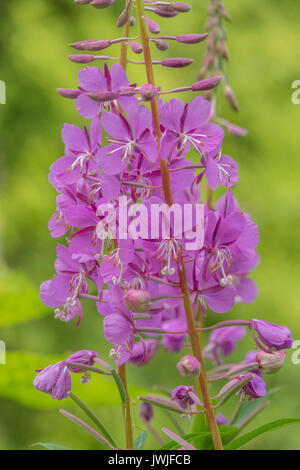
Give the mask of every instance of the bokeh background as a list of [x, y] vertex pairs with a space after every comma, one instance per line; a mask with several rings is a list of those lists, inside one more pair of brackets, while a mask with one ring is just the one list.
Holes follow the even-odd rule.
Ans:
[[[47, 181], [48, 168], [63, 152], [60, 132], [64, 122], [81, 125], [83, 121], [74, 109], [74, 103], [57, 96], [55, 87], [76, 87], [78, 66], [67, 61], [66, 56], [70, 51], [68, 44], [78, 40], [117, 37], [119, 31], [113, 26], [123, 3], [119, 0], [110, 8], [100, 11], [65, 0], [12, 0], [0, 3], [0, 78], [7, 84], [7, 105], [0, 105], [0, 336], [7, 346], [7, 365], [0, 365], [0, 449], [27, 449], [36, 442], [56, 442], [73, 449], [97, 449], [99, 444], [57, 412], [59, 408], [73, 409], [69, 399], [60, 403], [32, 388], [34, 370], [81, 348], [96, 349], [105, 359], [109, 348], [102, 335], [100, 318], [91, 305], [87, 305], [84, 319], [78, 329], [53, 319], [53, 312], [40, 302], [38, 294], [39, 283], [53, 276], [56, 241], [49, 237], [47, 223], [55, 208], [55, 192]], [[247, 319], [255, 317], [286, 324], [291, 328], [295, 339], [300, 338], [300, 237], [299, 183], [300, 179], [300, 107], [291, 103], [292, 82], [300, 78], [299, 24], [300, 4], [294, 0], [264, 0], [257, 3], [250, 0], [225, 0], [225, 5], [234, 21], [226, 26], [231, 60], [228, 67], [229, 78], [241, 104], [241, 112], [236, 116], [224, 103], [222, 111], [224, 117], [249, 129], [249, 135], [242, 140], [226, 135], [224, 149], [239, 162], [240, 178], [234, 193], [259, 226], [261, 240], [259, 246], [261, 261], [253, 276], [259, 286], [259, 296], [252, 305], [241, 305], [234, 308], [233, 317]], [[267, 378], [268, 386], [281, 388], [256, 421], [257, 425], [282, 417], [300, 417], [299, 390], [300, 366], [293, 365], [288, 352], [285, 368], [278, 374]], [[94, 377], [90, 386], [81, 386], [73, 379], [76, 391], [104, 420], [122, 443], [122, 423], [118, 398], [110, 381]], [[170, 387], [181, 383], [175, 369], [176, 355], [160, 353], [148, 367], [140, 369], [130, 366], [128, 372], [133, 397], [150, 389], [155, 384]], [[157, 82], [165, 88], [189, 84], [194, 81], [203, 56], [204, 46], [172, 45], [170, 51], [176, 56], [186, 55], [195, 58], [195, 64], [187, 69], [177, 70], [157, 68]], [[202, 32], [208, 0], [192, 1], [193, 12], [161, 23], [164, 34]], [[265, 449], [294, 449], [300, 445], [300, 426], [295, 426], [257, 438], [248, 448]], [[143, 69], [132, 66], [128, 73], [133, 82], [145, 82]], [[159, 428], [163, 423], [172, 428], [172, 422], [161, 412], [156, 412], [153, 424]], [[253, 346], [248, 337], [239, 344], [235, 357], [240, 357]], [[229, 314], [221, 316], [209, 314], [208, 322], [229, 318]], [[138, 430], [143, 428], [135, 408], [134, 421]], [[150, 437], [146, 446], [153, 447], [154, 441]], [[228, 415], [232, 410], [232, 403], [228, 403]], [[160, 57], [163, 53], [156, 51], [155, 56]], [[190, 423], [183, 423], [186, 430]]]

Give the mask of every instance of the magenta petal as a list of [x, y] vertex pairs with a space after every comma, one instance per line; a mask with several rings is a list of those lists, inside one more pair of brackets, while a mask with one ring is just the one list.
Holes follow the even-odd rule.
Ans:
[[212, 190], [216, 190], [220, 182], [218, 166], [214, 159], [210, 157], [208, 157], [206, 163], [206, 168], [205, 173], [209, 186]]
[[126, 73], [121, 65], [117, 64], [114, 64], [111, 66], [110, 73], [112, 81], [112, 90], [114, 91], [118, 91], [122, 88], [120, 87], [125, 87], [129, 85], [129, 81], [127, 77]]
[[197, 128], [203, 124], [207, 121], [210, 115], [211, 110], [210, 103], [206, 100], [200, 96], [194, 99], [188, 104], [187, 109], [186, 115], [184, 123], [184, 131], [188, 131]]
[[123, 140], [128, 141], [129, 138], [127, 130], [122, 122], [118, 116], [113, 113], [109, 112], [105, 112], [102, 116], [101, 119], [101, 123], [104, 129], [109, 135], [113, 137], [117, 140]]
[[133, 131], [133, 135], [137, 138], [147, 129], [152, 129], [152, 116], [149, 110], [145, 106], [141, 105], [132, 105], [127, 110], [127, 117], [129, 121]]
[[123, 167], [122, 160], [121, 161], [122, 155], [122, 151], [120, 150], [113, 153], [109, 155], [107, 153], [115, 149], [115, 145], [110, 145], [99, 150], [96, 156], [96, 160], [101, 169], [104, 174], [109, 175], [116, 175], [120, 173]]
[[75, 106], [80, 115], [87, 119], [91, 119], [99, 115], [99, 103], [95, 101], [90, 98], [84, 93], [82, 93], [76, 100]]
[[62, 130], [62, 138], [65, 145], [67, 149], [69, 149], [83, 152], [88, 150], [87, 140], [84, 131], [75, 125], [65, 124], [63, 129]]
[[63, 275], [57, 275], [52, 280], [46, 281], [40, 286], [40, 297], [43, 303], [49, 307], [56, 308], [64, 305], [69, 294], [69, 287], [70, 277]]
[[163, 134], [161, 141], [160, 142], [160, 155], [162, 159], [167, 160], [171, 157], [172, 154], [175, 149], [178, 142], [178, 139], [177, 134], [172, 131], [168, 130]]
[[211, 310], [217, 313], [225, 313], [232, 309], [235, 303], [235, 290], [232, 286], [228, 286], [215, 293], [205, 293], [205, 299], [208, 305]]
[[104, 75], [98, 67], [90, 67], [88, 66], [78, 72], [78, 79], [80, 87], [84, 90], [89, 92], [93, 92], [102, 91], [106, 90], [106, 81]]
[[181, 100], [174, 98], [169, 101], [163, 105], [161, 112], [161, 122], [162, 126], [173, 131], [178, 132], [180, 129], [181, 116], [182, 116], [184, 109], [184, 104]]

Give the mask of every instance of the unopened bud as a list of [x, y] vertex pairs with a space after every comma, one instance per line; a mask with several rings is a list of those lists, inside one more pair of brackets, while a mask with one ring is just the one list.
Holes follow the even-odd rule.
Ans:
[[115, 91], [110, 91], [106, 92], [100, 92], [88, 93], [88, 96], [95, 101], [100, 102], [107, 102], [112, 101], [119, 98], [120, 97], [120, 93]]
[[93, 0], [89, 3], [92, 5], [96, 8], [99, 9], [103, 9], [111, 5], [115, 0]]
[[141, 44], [137, 42], [130, 42], [129, 44], [131, 48], [132, 51], [136, 54], [141, 54], [143, 52], [143, 48]]
[[169, 45], [166, 41], [158, 40], [153, 40], [154, 43], [158, 50], [162, 51], [166, 51], [169, 47]]
[[55, 91], [57, 91], [59, 95], [65, 98], [72, 99], [76, 99], [80, 94], [81, 93], [80, 90], [76, 89], [63, 89], [59, 88]]
[[160, 32], [160, 28], [159, 24], [149, 19], [148, 17], [144, 16], [143, 18], [145, 21], [147, 25], [147, 27], [150, 33], [155, 34], [159, 34]]
[[140, 406], [139, 416], [144, 420], [144, 421], [149, 422], [152, 420], [154, 413], [153, 408], [150, 403], [142, 402]]
[[135, 26], [136, 22], [136, 21], [135, 17], [131, 16], [130, 19], [130, 24], [131, 28], [133, 26]]
[[70, 61], [77, 63], [83, 64], [93, 62], [95, 59], [93, 55], [77, 54], [75, 55], [69, 55], [68, 57]]
[[88, 4], [93, 0], [74, 0], [75, 3], [82, 4]]
[[192, 8], [192, 6], [181, 2], [173, 2], [172, 5], [175, 10], [179, 12], [189, 12]]
[[247, 129], [234, 124], [227, 121], [223, 119], [219, 119], [220, 124], [225, 127], [230, 134], [236, 137], [244, 137], [248, 134], [248, 130]]
[[164, 66], [174, 68], [180, 68], [185, 67], [189, 65], [194, 62], [194, 59], [186, 58], [169, 58], [161, 61], [161, 65]]
[[237, 100], [233, 91], [229, 85], [226, 85], [224, 88], [224, 93], [225, 97], [232, 109], [238, 112], [239, 110], [239, 106]]
[[222, 78], [221, 76], [216, 76], [194, 83], [192, 86], [192, 91], [203, 91], [210, 90], [216, 88], [219, 84], [221, 82]]
[[199, 375], [200, 369], [200, 363], [196, 357], [189, 355], [184, 355], [177, 364], [176, 367], [182, 377], [191, 377]]
[[97, 51], [103, 50], [111, 45], [111, 41], [109, 40], [87, 40], [85, 41], [81, 41], [70, 44], [72, 45], [70, 46], [78, 50]]
[[141, 98], [145, 101], [150, 101], [154, 99], [157, 95], [157, 89], [151, 84], [145, 84], [140, 87], [140, 94]]
[[277, 351], [269, 353], [263, 351], [259, 351], [257, 355], [257, 362], [259, 363], [259, 367], [262, 372], [266, 374], [271, 374], [275, 373], [280, 370], [283, 365], [284, 365], [286, 354], [282, 351]]
[[134, 312], [139, 313], [144, 313], [148, 312], [151, 308], [152, 307], [152, 303], [150, 294], [146, 291], [134, 289], [130, 289], [123, 297], [125, 305], [128, 309]]
[[204, 34], [188, 34], [180, 35], [176, 36], [176, 41], [181, 43], [190, 44], [195, 44], [201, 42], [207, 38], [207, 33], [202, 33]]
[[170, 6], [159, 6], [154, 9], [154, 13], [158, 15], [159, 16], [166, 18], [169, 18], [177, 16], [179, 12], [175, 10]]

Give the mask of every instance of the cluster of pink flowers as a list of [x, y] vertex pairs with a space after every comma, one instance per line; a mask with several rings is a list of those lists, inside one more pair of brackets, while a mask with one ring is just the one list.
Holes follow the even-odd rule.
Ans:
[[[210, 314], [208, 310], [224, 315], [238, 303], [251, 303], [257, 294], [256, 285], [248, 276], [260, 260], [256, 251], [259, 239], [257, 226], [239, 206], [230, 189], [238, 182], [238, 165], [232, 157], [224, 154], [222, 149], [224, 133], [221, 127], [213, 122], [214, 114], [209, 101], [198, 95], [186, 103], [176, 97], [163, 102], [161, 90], [150, 83], [139, 86], [130, 83], [121, 64], [113, 64], [110, 68], [105, 62], [103, 70], [90, 65], [79, 71], [77, 90], [60, 89], [59, 94], [74, 99], [77, 112], [89, 121], [84, 129], [65, 123], [62, 133], [65, 154], [51, 166], [49, 180], [58, 193], [56, 211], [49, 223], [50, 234], [56, 238], [65, 237], [65, 243], [58, 243], [54, 278], [41, 284], [41, 299], [46, 305], [55, 309], [55, 317], [65, 322], [74, 321], [77, 327], [82, 320], [85, 299], [93, 300], [103, 324], [110, 357], [118, 367], [128, 362], [141, 366], [148, 363], [160, 348], [176, 353], [182, 350], [190, 332], [184, 299], [189, 296], [197, 327], [199, 308], [203, 317]], [[214, 327], [208, 343], [203, 350], [204, 357], [212, 364], [211, 377], [229, 379], [216, 398], [221, 398], [232, 390], [238, 390], [245, 396], [256, 398], [266, 395], [266, 388], [260, 373], [278, 370], [284, 361], [283, 349], [291, 347], [290, 331], [285, 327], [259, 320], [222, 322]], [[102, 226], [106, 216], [102, 206], [118, 208], [120, 197], [126, 197], [126, 216], [133, 222], [135, 218], [131, 209], [138, 203], [149, 207], [154, 204], [165, 204], [165, 183], [162, 177], [162, 161], [167, 169], [173, 201], [184, 210], [185, 204], [204, 204], [204, 243], [200, 250], [186, 250], [182, 241], [185, 237], [184, 229], [180, 240], [175, 231], [174, 222], [170, 220], [170, 235], [166, 239], [159, 235], [155, 239], [141, 235], [137, 239], [119, 238], [111, 231], [110, 224]], [[70, 372], [81, 372], [80, 364], [93, 365], [97, 352], [81, 351], [66, 360], [39, 371], [34, 383], [35, 387], [59, 399], [65, 398], [71, 390]], [[100, 59], [110, 61], [109, 56], [92, 56], [90, 52], [108, 48], [113, 42], [128, 43], [134, 52], [139, 53], [144, 49], [138, 42], [121, 40], [82, 41], [72, 45], [78, 50], [90, 53], [69, 56], [72, 61], [85, 63]], [[258, 350], [251, 353], [240, 363], [226, 368], [223, 361], [235, 348], [236, 342], [246, 334], [246, 326], [252, 333]], [[170, 401], [187, 412], [203, 405], [192, 386], [180, 385], [172, 391]], [[189, 6], [179, 2], [145, 2], [145, 11], [169, 18], [189, 10]], [[184, 355], [176, 367], [183, 378], [198, 375], [204, 365], [194, 356]], [[206, 35], [184, 35], [176, 37], [163, 36], [151, 41], [161, 50], [165, 50], [168, 39], [190, 44], [202, 41]], [[210, 201], [203, 202], [198, 185], [206, 180], [210, 191], [222, 186], [226, 189], [223, 196], [213, 207]], [[221, 81], [219, 76], [177, 90], [198, 92], [215, 87]], [[131, 17], [133, 2], [128, 2], [118, 21], [118, 26], [135, 23]], [[114, 0], [75, 0], [101, 9], [109, 6]], [[160, 60], [161, 65], [176, 67], [188, 65], [185, 58]], [[151, 19], [143, 17], [150, 34], [159, 34], [159, 25]], [[145, 413], [152, 417], [149, 403], [144, 403]], [[123, 223], [118, 214], [113, 224], [118, 227]], [[153, 102], [157, 105], [158, 114], [155, 121], [153, 113]], [[187, 291], [183, 289], [182, 273], [184, 268]], [[219, 415], [217, 422], [223, 424], [227, 419]], [[68, 362], [78, 364], [78, 369], [68, 366]]]

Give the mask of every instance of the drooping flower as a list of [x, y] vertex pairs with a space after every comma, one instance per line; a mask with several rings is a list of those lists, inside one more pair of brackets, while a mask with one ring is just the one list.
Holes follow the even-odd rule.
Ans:
[[228, 425], [230, 424], [230, 420], [229, 420], [224, 416], [225, 415], [221, 413], [217, 413], [216, 417], [216, 421], [219, 426], [224, 425]]
[[198, 398], [193, 386], [191, 386], [179, 385], [179, 386], [172, 390], [171, 398], [172, 400], [177, 402], [181, 408], [188, 410], [195, 403], [199, 404], [199, 405], [203, 406], [203, 405]]
[[250, 329], [258, 335], [253, 334], [257, 346], [264, 350], [268, 349], [273, 350], [279, 350], [291, 348], [293, 343], [293, 339], [291, 337], [291, 331], [285, 326], [272, 323], [264, 320], [252, 319], [250, 322]]
[[52, 398], [60, 400], [67, 397], [71, 389], [71, 379], [68, 367], [64, 361], [62, 361], [56, 364], [52, 364], [40, 371], [33, 381], [35, 388], [41, 391], [46, 393], [51, 394]]
[[246, 379], [248, 377], [252, 379], [247, 383], [247, 384], [242, 387], [242, 391], [251, 398], [260, 398], [266, 395], [266, 384], [262, 378], [256, 374], [249, 373], [244, 375], [240, 375], [238, 378], [242, 380]]

